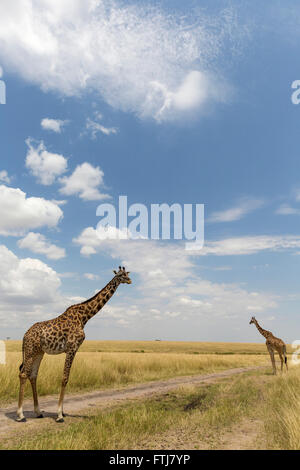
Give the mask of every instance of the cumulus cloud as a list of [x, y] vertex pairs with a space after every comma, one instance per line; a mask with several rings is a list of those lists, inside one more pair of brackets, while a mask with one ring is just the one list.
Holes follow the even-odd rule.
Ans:
[[9, 301], [11, 296], [16, 298], [25, 300], [29, 298], [33, 301], [41, 300], [44, 296], [45, 303], [51, 299], [51, 292], [56, 291], [60, 285], [60, 281], [54, 270], [44, 263], [37, 259], [28, 258], [20, 259], [4, 245], [0, 245], [0, 257], [1, 261], [0, 265], [1, 275], [0, 285], [1, 295], [1, 300]]
[[162, 7], [137, 3], [129, 4], [115, 0], [19, 0], [2, 0], [0, 7], [0, 58], [7, 69], [18, 72], [21, 76], [47, 90], [54, 90], [66, 95], [76, 95], [86, 90], [94, 90], [112, 107], [137, 114], [142, 117], [153, 117], [159, 120], [174, 118], [174, 113], [182, 116], [191, 111], [200, 110], [208, 103], [223, 101], [227, 93], [219, 63], [225, 50], [229, 56], [239, 49], [248, 33], [248, 28], [241, 24], [233, 7], [218, 11], [215, 16], [210, 16], [202, 10], [194, 8], [187, 16], [173, 10], [172, 15]]
[[191, 114], [200, 108], [204, 108], [207, 102], [220, 102], [225, 101], [225, 97], [229, 96], [229, 87], [225, 85], [222, 88], [222, 93], [220, 93], [220, 89], [215, 77], [203, 72], [194, 70], [188, 73], [186, 77], [182, 81], [176, 89], [172, 90], [166, 84], [156, 81], [151, 82], [152, 90], [148, 91], [148, 101], [161, 101], [161, 105], [155, 114], [155, 118], [159, 121], [173, 119], [187, 112]]
[[0, 182], [3, 182], [9, 184], [11, 181], [11, 179], [8, 175], [8, 174], [6, 170], [2, 170], [1, 172], [0, 170]]
[[27, 139], [26, 142], [28, 149], [26, 157], [25, 165], [38, 180], [38, 182], [44, 185], [49, 185], [53, 184], [57, 177], [61, 175], [66, 172], [67, 168], [67, 159], [63, 156], [59, 154], [52, 153], [47, 151], [43, 142], [39, 142], [36, 147], [31, 139]]
[[79, 299], [63, 295], [60, 291], [61, 283], [59, 276], [51, 267], [39, 260], [34, 258], [19, 258], [4, 245], [0, 245], [0, 318], [2, 327], [9, 326], [27, 326], [31, 323], [53, 317], [58, 314], [63, 313], [67, 307]]
[[98, 200], [105, 199], [109, 197], [109, 195], [100, 192], [98, 189], [104, 186], [103, 179], [104, 174], [100, 167], [95, 167], [89, 163], [85, 162], [85, 163], [78, 165], [74, 171], [71, 175], [60, 178], [60, 182], [62, 186], [59, 191], [65, 195], [78, 195], [82, 199], [87, 201], [90, 200]]
[[43, 254], [49, 259], [57, 260], [66, 257], [65, 249], [59, 247], [52, 243], [47, 240], [45, 236], [39, 233], [29, 232], [24, 238], [18, 241], [18, 246], [22, 249], [27, 249], [35, 253]]
[[[141, 255], [140, 261], [136, 263], [135, 271], [142, 274], [145, 272], [147, 276], [152, 282], [156, 282], [157, 278], [161, 280], [167, 270], [169, 279], [180, 277], [184, 272], [186, 275], [193, 266], [191, 259], [186, 253], [182, 246], [178, 245], [170, 247], [169, 245], [150, 240], [146, 241], [142, 240], [135, 241], [127, 238], [125, 230], [120, 230], [116, 228], [110, 227], [108, 231], [112, 237], [104, 237], [102, 231], [87, 226], [78, 237], [74, 238], [74, 243], [81, 247], [81, 254], [86, 256], [107, 251], [114, 257], [118, 257], [119, 251], [125, 250], [129, 259], [122, 257], [122, 262], [126, 264], [135, 256], [135, 251], [138, 247], [136, 254], [136, 262]], [[149, 255], [145, 256], [147, 251], [149, 251]], [[161, 264], [165, 267], [162, 271]]]
[[63, 213], [57, 204], [43, 198], [35, 197], [28, 197], [21, 189], [17, 188], [8, 187], [4, 185], [0, 185], [0, 235], [6, 235], [21, 236], [29, 230], [45, 226], [50, 227], [56, 227], [63, 216]]
[[44, 118], [41, 122], [41, 126], [44, 130], [48, 130], [52, 131], [56, 133], [61, 133], [63, 128], [68, 122], [68, 120], [61, 120], [57, 119]]

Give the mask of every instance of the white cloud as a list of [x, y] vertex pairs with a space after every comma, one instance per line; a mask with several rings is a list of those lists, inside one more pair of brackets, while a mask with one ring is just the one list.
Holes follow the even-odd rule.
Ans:
[[223, 102], [229, 94], [229, 87], [225, 85], [221, 92], [215, 78], [207, 73], [195, 70], [188, 72], [178, 87], [174, 90], [169, 89], [166, 85], [157, 81], [151, 82], [152, 88], [148, 95], [148, 99], [152, 100], [161, 101], [161, 106], [154, 116], [159, 121], [176, 118], [183, 113], [189, 112], [190, 113], [194, 112], [200, 108], [204, 108], [207, 102]]
[[74, 239], [75, 243], [81, 245], [81, 254], [88, 257], [92, 254], [96, 254], [98, 250], [105, 246], [107, 242], [110, 243], [114, 240], [122, 240], [132, 238], [129, 233], [128, 229], [119, 229], [112, 226], [108, 226], [104, 227], [100, 226], [96, 231], [93, 227], [88, 227], [82, 231], [81, 235], [78, 238]]
[[[149, 256], [142, 257], [135, 268], [136, 272], [142, 273], [146, 272], [150, 280], [161, 278], [167, 269], [169, 278], [180, 277], [184, 271], [186, 274], [193, 265], [182, 246], [178, 244], [171, 247], [165, 243], [159, 243], [151, 240], [147, 241], [141, 240], [127, 240], [124, 232], [117, 229], [114, 229], [119, 232], [119, 238], [112, 239], [110, 238], [103, 238], [100, 232], [92, 227], [86, 227], [74, 241], [77, 245], [81, 246], [81, 254], [86, 255], [93, 254], [107, 250], [114, 256], [120, 250], [126, 247], [126, 252], [131, 260], [135, 255], [136, 248], [139, 248], [136, 255], [138, 260], [139, 252], [149, 251]], [[126, 264], [126, 257], [122, 262]], [[160, 263], [163, 258], [163, 264]]]
[[63, 126], [65, 126], [68, 122], [68, 120], [61, 120], [57, 119], [44, 118], [41, 122], [41, 126], [44, 130], [48, 130], [52, 131], [56, 133], [61, 133], [62, 131]]
[[30, 258], [20, 259], [4, 245], [0, 245], [0, 319], [2, 327], [9, 326], [29, 326], [29, 322], [31, 323], [54, 317], [56, 315], [64, 312], [66, 308], [74, 302], [74, 298], [62, 295], [60, 291], [61, 282], [57, 273], [50, 267], [38, 259]]
[[72, 278], [78, 278], [78, 274], [74, 272], [66, 272], [62, 273], [57, 273], [58, 276], [62, 279], [67, 278], [65, 279]]
[[100, 253], [108, 254], [132, 272], [136, 283], [134, 296], [130, 298], [130, 290], [126, 298], [126, 308], [120, 308], [119, 314], [129, 321], [129, 325], [134, 325], [126, 313], [131, 310], [131, 304], [136, 305], [137, 313], [144, 321], [153, 316], [154, 311], [162, 317], [182, 318], [191, 316], [195, 319], [199, 317], [211, 318], [221, 316], [225, 317], [244, 316], [248, 317], [250, 310], [257, 311], [266, 311], [277, 307], [277, 296], [272, 294], [260, 292], [251, 292], [237, 284], [221, 283], [215, 283], [204, 279], [197, 274], [196, 257], [179, 244], [173, 244], [149, 240], [111, 239], [101, 239], [94, 228], [88, 227], [73, 241], [81, 247], [81, 253], [85, 255]]
[[0, 4], [0, 58], [7, 69], [17, 72], [27, 80], [37, 84], [45, 90], [54, 90], [67, 95], [78, 95], [84, 90], [94, 90], [111, 106], [143, 116], [152, 116], [160, 120], [173, 118], [174, 114], [185, 115], [188, 111], [202, 110], [205, 104], [226, 99], [227, 92], [218, 61], [224, 52], [230, 56], [240, 49], [249, 29], [238, 21], [236, 12], [233, 7], [220, 11], [214, 16], [208, 16], [203, 9], [194, 9], [188, 14], [164, 11], [162, 7], [137, 3], [135, 4], [109, 0], [22, 0], [3, 0]]
[[86, 200], [97, 200], [109, 198], [108, 194], [100, 193], [99, 188], [103, 186], [103, 178], [104, 174], [100, 167], [95, 167], [90, 164], [86, 162], [84, 164], [78, 165], [74, 171], [71, 176], [67, 176], [59, 179], [61, 184], [62, 184], [62, 188], [59, 190], [62, 194], [67, 195], [78, 195], [81, 199]]
[[[122, 290], [122, 297], [117, 295], [113, 304], [108, 304], [99, 315], [95, 317], [95, 321], [104, 321], [108, 324], [113, 324], [128, 328], [135, 328], [137, 319], [140, 328], [149, 328], [150, 322], [156, 332], [155, 321], [187, 321], [191, 324], [210, 324], [231, 318], [240, 318], [242, 322], [254, 312], [267, 312], [276, 309], [279, 297], [273, 294], [249, 290], [235, 283], [219, 283], [208, 281], [197, 274], [195, 258], [181, 246], [148, 240], [97, 240], [93, 246], [96, 252], [111, 256], [116, 266], [120, 263], [130, 270], [134, 288], [126, 285]], [[84, 299], [78, 297], [65, 297], [60, 292], [60, 275], [41, 261], [29, 258], [21, 261], [5, 247], [0, 247], [0, 317], [12, 324], [29, 319], [40, 320], [61, 312], [70, 305]], [[92, 233], [86, 238], [86, 230], [74, 241], [80, 245], [91, 242]], [[85, 273], [86, 278], [95, 279], [95, 274]], [[22, 316], [20, 312], [19, 305], [22, 305]]]
[[294, 189], [293, 194], [294, 197], [297, 202], [299, 202], [300, 200], [300, 190], [299, 188], [295, 188], [297, 189]]
[[113, 127], [109, 128], [104, 126], [98, 122], [94, 121], [89, 118], [88, 118], [86, 122], [86, 128], [91, 134], [92, 139], [95, 139], [98, 133], [100, 132], [106, 135], [115, 134], [117, 133], [117, 129]]
[[[203, 249], [195, 252], [188, 253], [179, 242], [175, 245], [171, 245], [164, 242], [159, 243], [153, 240], [149, 240], [142, 244], [142, 239], [136, 242], [126, 235], [126, 230], [120, 230], [114, 227], [105, 228], [105, 232], [109, 235], [105, 237], [101, 227], [97, 230], [92, 227], [86, 227], [78, 237], [73, 240], [77, 245], [81, 246], [81, 254], [85, 256], [89, 256], [109, 249], [113, 252], [117, 247], [126, 246], [126, 249], [129, 253], [137, 247], [143, 247], [151, 252], [152, 247], [155, 253], [160, 251], [165, 253], [165, 257], [164, 262], [167, 263], [168, 257], [176, 255], [175, 260], [180, 267], [179, 270], [181, 272], [184, 266], [187, 270], [191, 269], [193, 265], [191, 261], [192, 257], [208, 255], [225, 256], [243, 255], [254, 254], [263, 251], [281, 251], [286, 250], [290, 251], [299, 249], [300, 245], [300, 236], [288, 235], [270, 236], [264, 235], [237, 237], [205, 242]], [[162, 272], [158, 261], [153, 254], [153, 257], [148, 258], [147, 275], [155, 277]], [[219, 268], [212, 268], [215, 270], [231, 270], [229, 266], [223, 266]], [[169, 261], [169, 266], [172, 266], [173, 275], [179, 271]]]
[[28, 249], [35, 253], [43, 254], [49, 259], [57, 260], [66, 257], [65, 249], [59, 247], [54, 244], [52, 244], [47, 240], [45, 236], [39, 233], [29, 232], [23, 239], [19, 240], [17, 244], [18, 244], [19, 248], [24, 249]]
[[184, 289], [180, 289], [188, 303], [191, 303], [190, 308], [196, 309], [200, 309], [204, 312], [219, 316], [223, 316], [248, 315], [249, 311], [264, 311], [276, 308], [278, 298], [276, 295], [267, 293], [248, 291], [237, 284], [223, 283], [217, 283], [202, 279], [197, 280], [192, 280], [187, 282]]
[[0, 170], [0, 182], [3, 182], [9, 184], [11, 181], [11, 179], [8, 175], [8, 174], [6, 170], [2, 170], [1, 172]]
[[39, 260], [30, 258], [20, 259], [4, 245], [0, 245], [0, 257], [1, 261], [0, 265], [1, 275], [0, 285], [1, 297], [1, 301], [3, 301], [3, 293], [5, 300], [9, 301], [11, 297], [36, 300], [41, 300], [44, 295], [46, 303], [49, 299], [49, 292], [56, 291], [60, 285], [60, 281], [55, 272], [48, 266]]
[[281, 204], [277, 209], [275, 213], [279, 215], [300, 215], [300, 209], [294, 208], [290, 206], [287, 204]]
[[101, 278], [97, 275], [92, 273], [84, 273], [84, 277], [89, 280], [95, 281], [100, 279]]
[[229, 209], [223, 211], [213, 212], [211, 216], [208, 218], [207, 222], [213, 223], [228, 222], [239, 220], [249, 213], [263, 206], [263, 201], [256, 199], [250, 199], [246, 198], [241, 201], [238, 205]]
[[55, 199], [51, 200], [53, 203], [59, 206], [63, 206], [63, 205], [67, 204], [68, 201], [66, 200], [56, 200]]
[[262, 235], [258, 236], [250, 236], [230, 238], [217, 241], [206, 242], [203, 249], [198, 254], [209, 255], [225, 256], [238, 255], [245, 255], [257, 253], [263, 251], [279, 251], [296, 249], [300, 247], [300, 236], [287, 235], [285, 236], [269, 236]]
[[45, 226], [50, 227], [56, 227], [63, 216], [62, 210], [54, 203], [43, 198], [33, 197], [27, 197], [25, 193], [20, 189], [16, 188], [8, 187], [4, 185], [0, 185], [0, 235], [8, 235], [21, 236], [29, 230]]
[[26, 141], [28, 148], [26, 159], [26, 166], [31, 172], [38, 180], [38, 182], [44, 185], [49, 185], [53, 184], [57, 177], [61, 175], [66, 172], [67, 168], [67, 160], [63, 155], [51, 153], [47, 151], [43, 142], [39, 142], [35, 148], [31, 139], [27, 139]]

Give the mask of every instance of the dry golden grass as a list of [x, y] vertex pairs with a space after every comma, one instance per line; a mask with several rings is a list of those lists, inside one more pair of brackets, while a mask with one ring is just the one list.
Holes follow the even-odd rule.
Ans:
[[268, 448], [275, 449], [299, 450], [300, 446], [300, 398], [299, 394], [300, 388], [300, 367], [290, 368], [290, 373], [277, 377], [267, 391], [266, 402], [263, 411]]
[[[90, 340], [84, 342], [80, 349], [80, 352], [111, 352], [166, 353], [197, 354], [256, 354], [268, 354], [266, 347], [264, 343], [241, 343], [219, 342], [204, 342], [148, 341], [96, 341]], [[6, 341], [6, 347], [8, 352], [16, 352], [21, 351], [22, 341]], [[292, 352], [288, 344], [287, 348], [288, 353]]]
[[[257, 345], [251, 345], [252, 351], [247, 354], [248, 345], [238, 345], [231, 343], [211, 343], [145, 342], [118, 341], [96, 342], [86, 341], [84, 346], [77, 354], [71, 370], [68, 392], [77, 392], [116, 387], [166, 378], [186, 375], [203, 374], [238, 367], [244, 367], [262, 364], [266, 362], [266, 356], [257, 352]], [[22, 360], [21, 352], [13, 352], [21, 347], [21, 342], [9, 341], [7, 345], [7, 365], [0, 365], [0, 403], [8, 403], [16, 400], [19, 385], [18, 368]], [[38, 390], [40, 395], [57, 394], [60, 388], [65, 354], [55, 356], [45, 356], [42, 362], [38, 379]], [[209, 347], [212, 352], [216, 348], [219, 354], [204, 354]], [[102, 348], [110, 351], [117, 350], [122, 352], [94, 352]], [[25, 396], [31, 396], [30, 386], [27, 384]], [[145, 351], [150, 350], [152, 352], [125, 352], [128, 351]]]

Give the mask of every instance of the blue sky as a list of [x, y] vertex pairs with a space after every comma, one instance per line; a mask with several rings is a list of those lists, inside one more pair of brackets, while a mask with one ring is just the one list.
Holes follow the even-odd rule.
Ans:
[[[1, 336], [19, 338], [32, 323], [53, 317], [70, 305], [91, 296], [111, 279], [113, 270], [122, 262], [132, 274], [133, 285], [121, 287], [103, 310], [86, 327], [87, 339], [149, 339], [219, 341], [257, 341], [262, 339], [248, 323], [253, 313], [268, 330], [290, 342], [298, 338], [299, 298], [298, 288], [300, 247], [299, 222], [300, 209], [299, 146], [300, 107], [291, 103], [292, 82], [300, 78], [297, 60], [299, 37], [300, 9], [296, 1], [270, 3], [223, 1], [152, 2], [68, 1], [29, 0], [11, 3], [5, 0], [0, 7], [0, 64], [7, 91], [7, 103], [0, 106], [0, 272], [0, 304]], [[95, 239], [96, 209], [101, 202], [109, 202], [117, 206], [119, 195], [127, 195], [129, 203], [205, 204], [205, 245], [201, 252], [186, 253], [183, 242], [142, 240], [100, 241]]]

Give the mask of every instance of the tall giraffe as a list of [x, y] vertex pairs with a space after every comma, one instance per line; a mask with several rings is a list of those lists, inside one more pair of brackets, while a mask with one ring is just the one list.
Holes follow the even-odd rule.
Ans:
[[281, 363], [281, 372], [283, 369], [283, 360], [285, 363], [287, 371], [288, 370], [286, 350], [286, 346], [284, 342], [280, 339], [276, 337], [269, 331], [262, 328], [259, 324], [254, 316], [250, 320], [249, 324], [254, 323], [258, 330], [266, 339], [266, 345], [269, 352], [272, 364], [273, 370], [274, 375], [276, 375], [276, 366], [275, 362], [274, 351], [277, 351], [280, 357]]
[[36, 383], [39, 367], [44, 354], [57, 354], [66, 353], [62, 384], [58, 405], [58, 415], [56, 421], [60, 423], [64, 421], [63, 404], [65, 389], [68, 382], [71, 366], [78, 349], [85, 339], [84, 328], [88, 320], [98, 313], [112, 296], [121, 283], [131, 284], [131, 280], [128, 275], [124, 267], [119, 267], [119, 272], [113, 271], [115, 275], [111, 281], [99, 292], [87, 301], [71, 306], [61, 315], [51, 320], [35, 323], [24, 335], [22, 348], [23, 354], [23, 361], [19, 369], [20, 386], [17, 416], [17, 421], [22, 422], [26, 421], [23, 412], [23, 408], [24, 390], [27, 378], [31, 382], [34, 404], [34, 410], [37, 418], [42, 418], [38, 402]]

